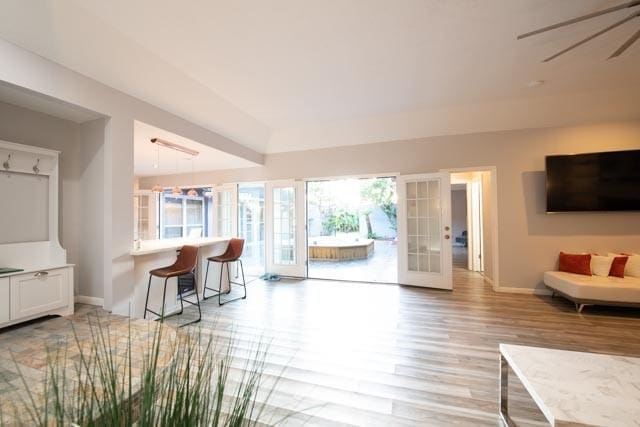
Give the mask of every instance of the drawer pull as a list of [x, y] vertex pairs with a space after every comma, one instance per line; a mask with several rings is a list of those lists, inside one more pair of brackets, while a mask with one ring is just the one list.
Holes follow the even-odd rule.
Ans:
[[46, 271], [40, 271], [36, 273], [35, 272], [34, 276], [40, 278], [40, 277], [44, 277], [48, 275], [49, 273]]

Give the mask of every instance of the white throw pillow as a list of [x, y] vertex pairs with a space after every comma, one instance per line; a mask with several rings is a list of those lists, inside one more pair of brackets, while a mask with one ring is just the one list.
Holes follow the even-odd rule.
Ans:
[[629, 257], [625, 266], [625, 273], [624, 271], [625, 276], [640, 277], [640, 254], [631, 254]]
[[614, 258], [615, 257], [609, 256], [591, 255], [591, 261], [590, 265], [592, 274], [598, 276], [608, 277]]

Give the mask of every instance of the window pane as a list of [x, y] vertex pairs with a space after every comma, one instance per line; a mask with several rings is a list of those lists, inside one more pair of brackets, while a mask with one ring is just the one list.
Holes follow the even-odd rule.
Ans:
[[183, 221], [182, 210], [182, 199], [174, 197], [165, 197], [164, 210], [164, 224], [167, 226], [182, 226]]
[[296, 263], [295, 254], [296, 245], [295, 238], [295, 189], [292, 187], [284, 187], [282, 188], [273, 188], [273, 194], [274, 204], [273, 208], [274, 258], [274, 264], [280, 264], [290, 265]]
[[165, 227], [164, 230], [164, 237], [167, 238], [175, 238], [182, 237], [182, 228], [181, 226], [179, 227]]
[[198, 200], [186, 199], [186, 205], [187, 225], [203, 225], [203, 200]]

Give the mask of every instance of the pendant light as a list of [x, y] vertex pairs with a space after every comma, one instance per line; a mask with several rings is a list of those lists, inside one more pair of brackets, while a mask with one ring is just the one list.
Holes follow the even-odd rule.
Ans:
[[[153, 165], [155, 169], [158, 169], [160, 164], [159, 145], [157, 145], [156, 161]], [[151, 191], [157, 193], [161, 193], [164, 191], [163, 187], [158, 184], [156, 184], [152, 187]]]
[[[172, 195], [182, 195], [182, 189], [178, 186], [177, 185], [172, 188]], [[178, 163], [178, 152], [176, 149], [175, 154], [175, 166], [176, 164], [175, 170], [176, 174], [177, 174], [179, 170]]]
[[[191, 188], [187, 193], [187, 195], [191, 197], [195, 197], [198, 196], [198, 192], [194, 189], [196, 188]], [[193, 176], [194, 170], [194, 158], [191, 158], [192, 174]]]

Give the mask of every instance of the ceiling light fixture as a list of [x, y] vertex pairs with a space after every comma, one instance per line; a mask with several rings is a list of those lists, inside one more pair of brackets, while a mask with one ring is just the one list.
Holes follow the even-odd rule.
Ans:
[[[160, 153], [159, 155], [160, 150], [160, 146], [158, 145], [155, 147], [157, 148], [156, 157], [156, 163], [152, 166], [155, 168], [159, 168], [160, 160]], [[163, 187], [158, 184], [157, 184], [152, 187], [151, 191], [157, 193], [161, 193], [164, 191]]]
[[199, 152], [190, 148], [179, 145], [169, 141], [158, 138], [151, 138], [150, 141], [155, 144], [177, 151], [182, 152], [188, 154], [192, 156], [198, 156]]
[[[198, 196], [198, 192], [193, 188], [191, 188], [187, 193], [187, 195], [191, 197], [195, 197]], [[192, 174], [193, 176], [194, 170], [194, 158], [191, 159], [191, 164]]]

